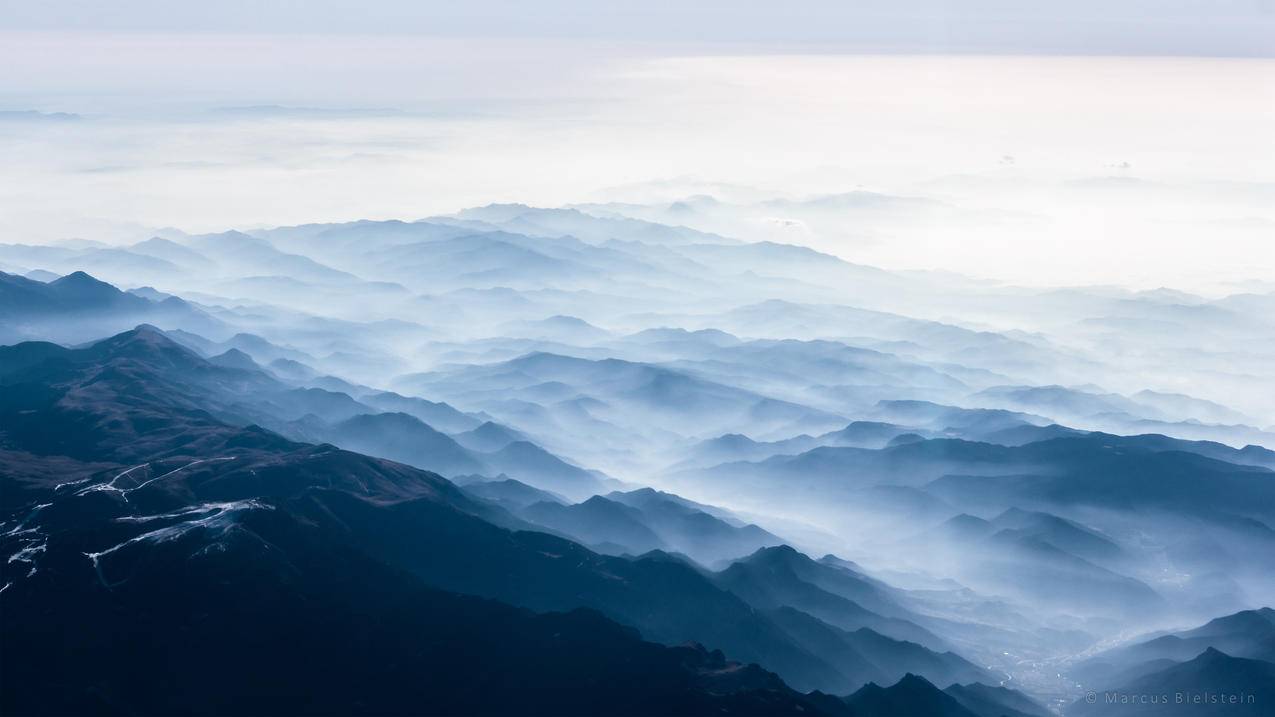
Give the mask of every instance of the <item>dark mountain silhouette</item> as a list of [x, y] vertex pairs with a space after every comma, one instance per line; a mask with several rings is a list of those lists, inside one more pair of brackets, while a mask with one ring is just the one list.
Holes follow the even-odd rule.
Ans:
[[1117, 677], [1131, 673], [1141, 676], [1154, 670], [1146, 666], [1162, 668], [1192, 659], [1207, 649], [1214, 648], [1232, 656], [1275, 662], [1275, 611], [1269, 607], [1255, 610], [1248, 610], [1217, 618], [1195, 629], [1165, 634], [1101, 653], [1077, 665], [1070, 673], [1074, 678], [1088, 685], [1105, 686], [1121, 684]]
[[1265, 661], [1233, 657], [1210, 647], [1193, 659], [1138, 678], [1129, 683], [1102, 689], [1093, 704], [1083, 699], [1072, 704], [1067, 713], [1083, 717], [1113, 715], [1239, 715], [1253, 717], [1269, 715], [1271, 704], [1275, 704], [1275, 663]]
[[505, 448], [515, 442], [529, 440], [519, 432], [487, 420], [475, 429], [452, 435], [454, 439], [459, 443], [469, 449], [482, 452], [494, 452]]
[[[717, 582], [761, 609], [793, 607], [844, 630], [854, 631], [865, 627], [898, 640], [909, 640], [936, 650], [950, 649], [942, 640], [910, 619], [912, 615], [874, 584], [841, 567], [815, 561], [787, 546], [760, 549], [754, 554], [733, 563], [716, 575]], [[877, 612], [861, 603], [870, 604]]]
[[567, 504], [567, 500], [562, 496], [538, 489], [513, 479], [499, 478], [492, 480], [462, 480], [458, 478], [457, 481], [467, 493], [496, 503], [511, 512], [516, 512], [533, 504], [544, 502]]
[[595, 496], [581, 503], [566, 506], [558, 502], [542, 502], [530, 505], [519, 512], [520, 516], [603, 552], [638, 555], [654, 550], [661, 550], [669, 548], [660, 537], [646, 525], [642, 513], [635, 509], [599, 496]]
[[[836, 682], [835, 671], [739, 598], [721, 589], [690, 565], [655, 554], [634, 560], [597, 555], [569, 541], [542, 533], [504, 530], [525, 525], [490, 504], [477, 502], [437, 475], [325, 446], [297, 445], [259, 428], [229, 426], [200, 405], [228, 405], [253, 388], [275, 385], [258, 374], [214, 366], [151, 328], [140, 328], [80, 350], [58, 349], [56, 360], [14, 361], [13, 356], [50, 353], [47, 345], [25, 344], [0, 350], [5, 391], [0, 392], [0, 428], [4, 437], [3, 509], [24, 511], [34, 535], [46, 536], [36, 564], [57, 552], [87, 565], [84, 553], [102, 552], [103, 583], [127, 581], [134, 550], [161, 538], [219, 525], [236, 534], [231, 517], [261, 501], [284, 508], [309, 529], [336, 536], [342, 544], [439, 589], [497, 599], [540, 611], [591, 607], [640, 630], [644, 638], [673, 645], [691, 641], [718, 646], [734, 659], [760, 661], [805, 689]], [[5, 581], [25, 580], [26, 563], [6, 563]], [[4, 539], [12, 554], [28, 548], [26, 534]], [[62, 525], [81, 526], [62, 535]]]
[[[669, 648], [642, 641], [637, 633], [588, 610], [537, 615], [492, 601], [440, 592], [353, 549], [334, 531], [315, 528], [286, 502], [265, 499], [174, 507], [181, 494], [133, 493], [144, 503], [131, 511], [94, 493], [53, 503], [58, 514], [38, 528], [50, 530], [37, 570], [21, 578], [6, 566], [0, 625], [7, 659], [0, 700], [7, 714], [184, 714], [197, 712], [295, 714], [753, 714], [836, 714], [821, 707], [821, 697], [799, 695], [761, 668], [736, 664], [698, 646]], [[123, 509], [131, 529], [123, 533], [98, 520]], [[300, 504], [328, 489], [312, 483], [294, 497]], [[433, 478], [437, 494], [424, 500], [455, 500], [443, 482]], [[432, 479], [419, 474], [405, 477], [426, 488]], [[76, 640], [48, 639], [59, 630]]]
[[853, 715], [892, 716], [959, 717], [980, 717], [977, 713], [970, 711], [953, 697], [945, 693], [923, 678], [909, 673], [892, 686], [883, 688], [871, 682], [843, 700]]
[[1053, 714], [1045, 707], [1019, 692], [1002, 687], [994, 687], [979, 683], [972, 683], [966, 685], [954, 684], [943, 690], [969, 711], [981, 717], [1049, 717]]

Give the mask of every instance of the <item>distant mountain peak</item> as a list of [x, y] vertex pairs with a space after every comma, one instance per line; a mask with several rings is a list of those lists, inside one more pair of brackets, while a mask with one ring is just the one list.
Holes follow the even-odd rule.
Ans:
[[871, 682], [844, 700], [855, 714], [918, 717], [978, 717], [975, 713], [960, 704], [955, 698], [936, 687], [926, 679], [909, 672], [896, 683], [887, 689]]
[[751, 564], [772, 563], [792, 564], [790, 563], [809, 561], [809, 558], [792, 547], [786, 544], [770, 546], [760, 548], [751, 554], [736, 562]]
[[932, 688], [936, 687], [931, 682], [920, 676], [910, 672], [903, 676], [895, 686], [901, 686], [911, 688], [920, 688], [925, 687]]
[[207, 361], [190, 349], [175, 341], [152, 324], [140, 324], [133, 329], [92, 344], [89, 348], [94, 354], [108, 356], [114, 358], [130, 358], [167, 365], [177, 364], [189, 368], [209, 365]]
[[228, 368], [232, 368], [246, 370], [259, 370], [260, 366], [246, 353], [235, 348], [231, 348], [223, 353], [211, 357], [207, 360], [212, 364]]
[[56, 280], [54, 283], [66, 284], [79, 283], [89, 283], [97, 285], [105, 285], [105, 282], [98, 280], [82, 270], [78, 270], [67, 274]]
[[64, 292], [71, 292], [80, 297], [84, 297], [88, 295], [101, 296], [113, 296], [125, 293], [108, 283], [102, 281], [83, 271], [78, 270], [49, 282], [49, 286]]

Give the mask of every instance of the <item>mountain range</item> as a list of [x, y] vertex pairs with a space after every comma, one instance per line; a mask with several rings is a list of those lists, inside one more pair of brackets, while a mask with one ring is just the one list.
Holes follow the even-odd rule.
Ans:
[[[534, 643], [575, 622], [611, 625], [602, 615], [639, 628], [642, 637], [675, 646], [692, 639], [771, 666], [801, 687], [849, 685], [815, 644], [789, 631], [687, 561], [659, 552], [633, 558], [605, 558], [563, 538], [530, 531], [527, 523], [493, 503], [474, 498], [438, 475], [335, 448], [294, 442], [255, 425], [237, 426], [216, 416], [230, 416], [249, 391], [275, 385], [261, 372], [215, 365], [146, 325], [82, 349], [27, 343], [5, 348], [2, 354], [5, 513], [15, 516], [3, 538], [12, 555], [2, 573], [6, 611], [6, 647], [20, 654], [87, 664], [131, 665], [130, 671], [197, 659], [209, 668], [174, 684], [169, 691], [128, 689], [132, 677], [108, 681], [111, 688], [60, 693], [64, 708], [154, 710], [175, 709], [173, 699], [222, 678], [253, 694], [253, 667], [278, 655], [301, 633], [313, 634], [317, 653], [339, 655], [327, 670], [356, 664], [358, 654], [379, 654], [390, 635], [443, 623], [494, 676], [473, 679], [505, 680], [504, 668], [473, 652], [484, 640], [465, 632], [494, 622]], [[730, 672], [729, 683], [751, 684], [717, 652], [661, 652], [620, 627], [594, 627], [581, 634], [615, 629], [618, 650], [651, 650], [652, 670], [677, 662], [667, 709], [702, 708], [714, 688], [694, 686], [700, 674]], [[312, 712], [323, 695], [328, 709], [404, 710], [412, 693], [394, 692], [364, 705], [350, 686], [270, 704], [285, 712]], [[934, 660], [966, 663], [860, 629], [867, 656], [942, 674]], [[221, 648], [207, 653], [199, 648], [218, 633], [265, 614], [270, 627], [252, 636], [260, 662], [238, 662]], [[77, 624], [100, 640], [70, 656], [39, 637], [74, 604]], [[821, 698], [795, 693], [774, 676], [754, 669], [769, 705], [744, 711], [788, 710]], [[597, 609], [601, 616], [572, 612], [537, 623], [527, 613], [444, 594], [440, 590], [497, 599], [539, 611]], [[510, 703], [484, 702], [483, 690], [456, 685], [456, 709], [498, 712]], [[690, 507], [675, 497], [642, 493], [617, 496], [644, 506], [643, 515]], [[395, 669], [462, 670], [463, 661], [437, 667], [459, 644], [440, 653], [417, 653]], [[27, 711], [31, 685], [48, 684], [48, 673], [21, 674], [22, 691], [5, 690], [6, 703]], [[376, 605], [351, 624], [346, 617], [352, 602]], [[553, 702], [548, 711], [599, 709], [588, 701], [575, 705]], [[107, 623], [136, 637], [116, 640], [97, 630]], [[156, 595], [175, 608], [158, 614], [144, 608]], [[434, 604], [423, 626], [408, 605]], [[218, 703], [231, 710], [244, 707], [231, 691]], [[313, 675], [300, 671], [282, 677], [295, 686]], [[55, 474], [29, 470], [32, 464], [58, 468]], [[36, 605], [66, 605], [58, 609], [33, 613]], [[725, 697], [746, 700], [739, 685]], [[180, 633], [205, 637], [165, 642]], [[305, 602], [315, 592], [326, 596], [322, 602]], [[636, 711], [660, 703], [636, 701]], [[588, 660], [567, 642], [562, 649]], [[421, 549], [445, 543], [448, 551]]]
[[0, 245], [0, 471], [0, 710], [8, 714], [792, 714], [858, 717], [1186, 714], [1186, 707], [1131, 696], [1183, 693], [1194, 714], [1260, 714], [1269, 700], [1275, 519], [1275, 399], [1265, 378], [1275, 357], [1270, 295], [1002, 285], [940, 272], [883, 271], [809, 248], [755, 239], [754, 221], [801, 216], [824, 228], [902, 208], [930, 217], [961, 216], [943, 201], [860, 192], [740, 204], [702, 197], [661, 205], [489, 206], [413, 221], [361, 221], [194, 234], [160, 229], [114, 245], [90, 240]]

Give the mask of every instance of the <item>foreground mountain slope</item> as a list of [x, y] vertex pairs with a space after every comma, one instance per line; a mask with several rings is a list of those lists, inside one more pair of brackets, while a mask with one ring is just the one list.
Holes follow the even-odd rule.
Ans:
[[[340, 537], [305, 522], [284, 504], [263, 500], [191, 507], [186, 513], [127, 516], [143, 533], [111, 546], [124, 536], [100, 523], [87, 530], [60, 523], [49, 539], [37, 573], [19, 581], [6, 569], [0, 624], [7, 659], [0, 700], [7, 714], [127, 713], [132, 714], [510, 714], [821, 714], [814, 704], [759, 668], [734, 664], [697, 646], [668, 648], [641, 641], [636, 633], [589, 611], [536, 615], [500, 603], [439, 592], [350, 548]], [[74, 642], [49, 638], [57, 632], [78, 635]]]
[[1275, 663], [1275, 611], [1268, 607], [1255, 610], [1248, 610], [1217, 618], [1199, 627], [1189, 630], [1165, 634], [1100, 653], [1074, 666], [1071, 671], [1072, 677], [1089, 686], [1098, 687], [1112, 686], [1120, 676], [1132, 673], [1146, 674], [1173, 664], [1190, 661], [1211, 647], [1234, 657], [1251, 658]]
[[[29, 342], [0, 348], [0, 383], [11, 384], [0, 400], [0, 411], [13, 411], [12, 440], [45, 445], [43, 451], [77, 455], [107, 437], [93, 432], [99, 429], [111, 435], [108, 444], [118, 450], [110, 455], [124, 461], [155, 455], [151, 442], [163, 446], [184, 423], [192, 423], [192, 430], [223, 430], [226, 425], [260, 424], [298, 439], [329, 442], [450, 475], [504, 472], [575, 493], [592, 494], [607, 486], [594, 473], [569, 464], [529, 442], [517, 442], [489, 455], [470, 451], [414, 416], [396, 412], [382, 413], [345, 393], [317, 388], [296, 388], [276, 378], [240, 353], [204, 358], [147, 324], [86, 347], [74, 349]], [[95, 411], [109, 413], [128, 407], [121, 420], [101, 424], [88, 421]], [[391, 404], [412, 410], [417, 402], [435, 408], [443, 405], [400, 397]], [[176, 406], [181, 409], [173, 420], [160, 420], [159, 415]], [[153, 421], [135, 419], [143, 412], [156, 413]]]
[[[333, 448], [292, 443], [260, 429], [229, 426], [198, 407], [203, 397], [215, 402], [216, 382], [209, 379], [182, 390], [162, 377], [176, 364], [192, 375], [219, 378], [226, 369], [216, 368], [155, 332], [143, 330], [104, 341], [67, 361], [42, 363], [8, 372], [1, 418], [5, 524], [26, 526], [3, 541], [10, 554], [34, 557], [29, 569], [40, 575], [41, 556], [54, 549], [60, 515], [78, 515], [71, 523], [98, 534], [132, 540], [148, 514], [195, 528], [253, 500], [285, 501], [287, 510], [310, 526], [340, 538], [344, 544], [441, 589], [500, 599], [539, 611], [592, 607], [641, 630], [644, 637], [673, 645], [693, 640], [723, 648], [734, 658], [761, 661], [805, 687], [832, 682], [834, 671], [740, 599], [719, 588], [687, 564], [655, 555], [636, 560], [602, 557], [568, 541], [541, 533], [504, 530], [523, 525], [492, 505], [476, 501], [435, 475]], [[98, 553], [119, 543], [85, 545], [78, 553]], [[121, 358], [117, 349], [139, 342], [144, 349]], [[4, 355], [39, 353], [39, 346], [23, 345]], [[6, 564], [27, 571], [26, 561]]]
[[936, 687], [924, 678], [909, 674], [892, 686], [883, 688], [873, 683], [865, 686], [844, 700], [854, 714], [887, 716], [964, 717], [980, 717], [977, 713], [970, 711], [954, 698]]
[[224, 332], [226, 328], [221, 322], [185, 301], [172, 297], [154, 301], [119, 289], [82, 271], [76, 271], [45, 283], [0, 271], [0, 342], [8, 343], [28, 339], [57, 340], [71, 342], [85, 341], [113, 331], [120, 331], [144, 322], [218, 333]]
[[1051, 713], [1048, 709], [1020, 693], [1003, 687], [993, 687], [979, 683], [967, 684], [952, 684], [944, 691], [967, 709], [982, 717], [1050, 717]]
[[1263, 717], [1270, 714], [1271, 705], [1275, 703], [1275, 662], [1232, 657], [1211, 647], [1195, 658], [1140, 677], [1128, 683], [1104, 689], [1093, 703], [1082, 700], [1069, 707], [1068, 715], [1095, 717], [1111, 715], [1159, 716], [1164, 715], [1238, 715], [1242, 717]]

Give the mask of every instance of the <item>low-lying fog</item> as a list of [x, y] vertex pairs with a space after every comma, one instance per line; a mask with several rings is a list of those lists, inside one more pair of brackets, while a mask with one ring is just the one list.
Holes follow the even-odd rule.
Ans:
[[[694, 217], [658, 216], [740, 238], [801, 243], [852, 261], [895, 269], [936, 269], [1030, 285], [1093, 284], [1233, 292], [1239, 282], [1275, 277], [1271, 173], [1275, 152], [1267, 130], [1275, 120], [1271, 59], [1188, 58], [714, 55], [668, 47], [477, 40], [482, 52], [453, 40], [288, 37], [251, 40], [57, 36], [16, 34], [0, 50], [7, 94], [0, 132], [7, 168], [0, 181], [4, 234], [43, 242], [72, 236], [109, 241], [136, 239], [166, 225], [194, 231], [363, 219], [411, 219], [497, 201], [556, 206], [572, 203], [673, 202], [704, 194], [724, 203]], [[892, 198], [797, 206], [822, 196], [854, 191], [880, 192]], [[181, 51], [183, 75], [163, 72], [165, 54]]]
[[[312, 79], [267, 99], [216, 42], [187, 48], [202, 64], [188, 87], [152, 66], [144, 93], [130, 90], [126, 75], [174, 48], [157, 39], [118, 57], [101, 37], [28, 83], [18, 70], [63, 39], [26, 36], [0, 50], [9, 90], [0, 118], [1, 272], [28, 277], [26, 304], [0, 316], [0, 345], [34, 339], [77, 345], [146, 323], [219, 365], [264, 372], [292, 392], [259, 404], [240, 396], [227, 414], [304, 442], [327, 442], [437, 471], [518, 514], [606, 553], [676, 550], [718, 570], [757, 547], [784, 541], [816, 558], [831, 552], [881, 583], [929, 633], [1015, 686], [1060, 705], [1081, 693], [1069, 665], [1135, 635], [1271, 603], [1275, 520], [1270, 471], [1275, 468], [1275, 148], [1275, 93], [1271, 60], [1136, 58], [668, 55], [668, 48], [596, 47], [586, 68], [548, 53], [481, 98], [433, 71], [458, 45], [385, 40], [359, 68], [396, 61], [396, 83], [427, 76], [417, 95], [392, 101], [383, 78], [358, 91], [356, 74], [321, 61], [319, 74], [353, 83], [326, 95]], [[678, 494], [731, 527], [712, 540], [667, 522], [617, 529], [621, 503], [645, 486]], [[300, 77], [303, 63], [330, 51], [314, 38], [240, 47], [249, 57], [296, 51], [269, 79]], [[504, 62], [456, 70], [495, 76], [519, 60], [518, 44], [493, 42]], [[115, 93], [76, 95], [81, 83], [101, 80]]]

